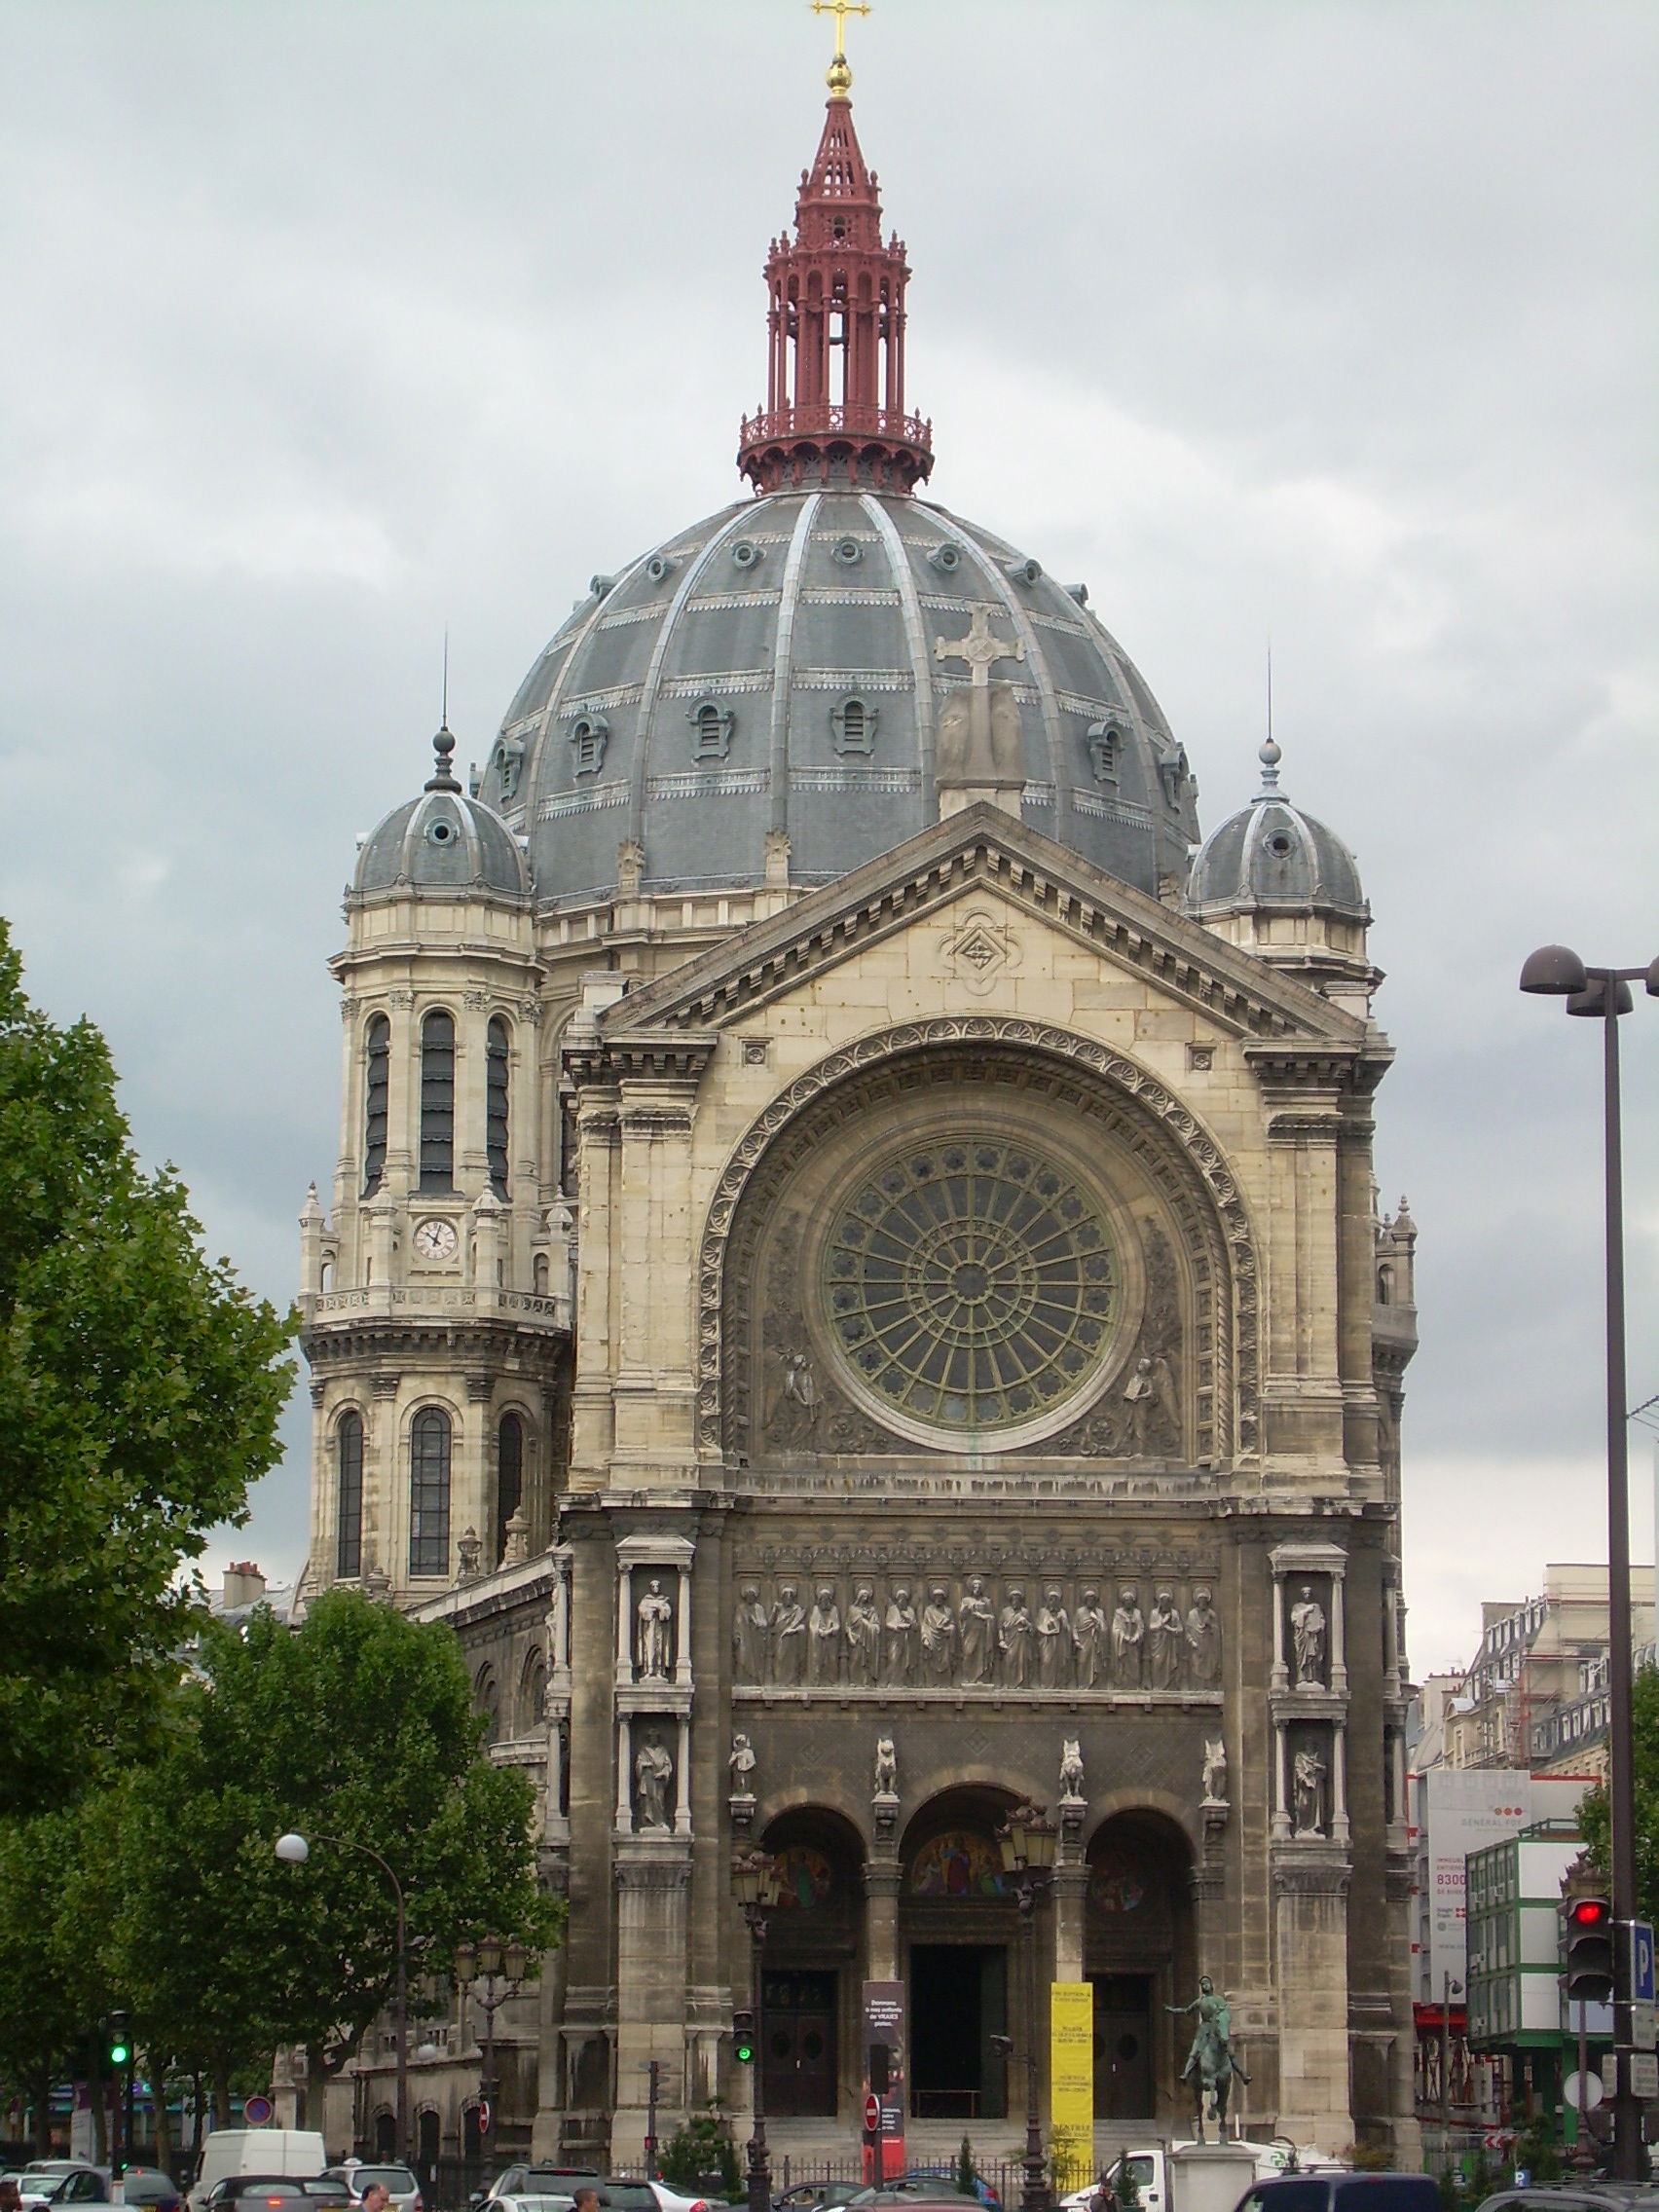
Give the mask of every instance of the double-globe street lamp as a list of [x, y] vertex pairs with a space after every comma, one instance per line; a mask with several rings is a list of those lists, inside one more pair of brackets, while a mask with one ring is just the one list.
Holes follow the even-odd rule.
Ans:
[[750, 1933], [755, 2046], [752, 2074], [753, 2101], [753, 2131], [747, 2147], [747, 2197], [749, 2212], [770, 2212], [771, 2181], [765, 2133], [763, 2074], [765, 2061], [763, 2008], [763, 1954], [767, 1925], [780, 1898], [781, 1878], [776, 1859], [759, 1851], [735, 1856], [731, 1872], [731, 1889], [743, 1912]]
[[[1606, 1401], [1609, 1602], [1609, 1804], [1611, 1901], [1615, 1924], [1629, 1922], [1637, 1911], [1632, 1711], [1633, 1674], [1629, 1534], [1626, 1347], [1618, 1017], [1633, 1009], [1632, 981], [1641, 980], [1648, 995], [1659, 998], [1659, 958], [1644, 968], [1591, 967], [1567, 946], [1548, 945], [1533, 952], [1524, 964], [1519, 986], [1527, 993], [1566, 997], [1567, 1014], [1602, 1020], [1604, 1033]], [[1629, 2055], [1632, 2026], [1629, 1943], [1621, 1928], [1614, 1945], [1614, 2026], [1615, 2030], [1614, 2173], [1619, 2180], [1638, 2181], [1641, 2155], [1641, 2107], [1631, 2088]]]
[[313, 1841], [358, 1852], [376, 1862], [390, 1885], [396, 1906], [393, 2012], [395, 2054], [395, 2157], [400, 2162], [409, 2163], [407, 1919], [404, 1891], [388, 1862], [375, 1848], [353, 1840], [318, 1834], [310, 1839], [295, 1831], [278, 1836], [274, 1847], [277, 1860], [301, 1866], [309, 1861]]
[[1041, 1806], [1025, 1803], [1015, 1808], [997, 1830], [1005, 1872], [1016, 1898], [1022, 1925], [1026, 1990], [1025, 2053], [1026, 2078], [1026, 2123], [1021, 2212], [1047, 2212], [1050, 2199], [1043, 2151], [1038, 2084], [1038, 2042], [1039, 2024], [1036, 1914], [1051, 1886], [1057, 1848], [1057, 1830]]
[[483, 2065], [480, 2082], [480, 2150], [489, 2149], [484, 2139], [494, 2135], [498, 2086], [495, 2066], [495, 2016], [499, 2008], [518, 1994], [529, 1966], [529, 1954], [524, 1944], [515, 1939], [504, 1944], [497, 1937], [485, 1937], [476, 1942], [462, 1941], [455, 1947], [454, 1981], [484, 2013]]

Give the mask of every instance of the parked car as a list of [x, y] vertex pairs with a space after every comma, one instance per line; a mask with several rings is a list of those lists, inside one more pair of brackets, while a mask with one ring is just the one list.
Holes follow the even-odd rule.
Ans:
[[353, 2160], [325, 2169], [322, 2179], [339, 2183], [348, 2191], [350, 2206], [359, 2206], [365, 2191], [376, 2184], [387, 2188], [392, 2212], [423, 2212], [423, 2199], [417, 2176], [406, 2164]]
[[863, 2193], [864, 2184], [843, 2182], [800, 2183], [773, 2198], [774, 2206], [786, 2212], [838, 2212]]
[[110, 2198], [110, 2178], [107, 2171], [80, 2160], [33, 2160], [22, 2172], [18, 2180], [19, 2194], [25, 2205], [76, 2205], [107, 2202]]
[[[890, 2189], [916, 2184], [925, 2190], [934, 2190], [942, 2184], [953, 2195], [958, 2194], [955, 2164], [908, 2169], [903, 2176], [885, 2185]], [[972, 2183], [972, 2193], [989, 2212], [1002, 2212], [1001, 2197], [991, 2185], [976, 2174]]]
[[1659, 2202], [1659, 2189], [1649, 2184], [1595, 2179], [1585, 2181], [1510, 2187], [1485, 2198], [1477, 2212], [1645, 2212]]
[[[653, 2204], [656, 2212], [713, 2212], [713, 2201], [702, 2196], [684, 2194], [656, 2179], [645, 2181], [607, 2181], [601, 2188], [602, 2212], [650, 2212]], [[623, 2201], [608, 2194], [622, 2188], [646, 2192], [648, 2195]]]
[[1440, 2212], [1439, 2185], [1433, 2177], [1422, 2174], [1337, 2171], [1324, 2174], [1287, 2174], [1261, 2180], [1241, 2197], [1236, 2212]]
[[184, 2196], [170, 2176], [161, 2170], [129, 2164], [124, 2171], [122, 2182], [122, 2201], [129, 2206], [143, 2205], [148, 2212], [181, 2212]]
[[213, 2185], [203, 2203], [202, 2212], [307, 2212], [308, 2207], [331, 2206], [349, 2212], [350, 2199], [348, 2191], [340, 2182], [322, 2177], [300, 2177], [284, 2175], [232, 2175]]
[[509, 2199], [539, 2198], [561, 2199], [572, 2205], [576, 2188], [602, 2188], [605, 2178], [593, 2169], [556, 2165], [520, 2163], [507, 2167], [498, 2174], [486, 2190], [475, 2192], [469, 2201], [474, 2208]]

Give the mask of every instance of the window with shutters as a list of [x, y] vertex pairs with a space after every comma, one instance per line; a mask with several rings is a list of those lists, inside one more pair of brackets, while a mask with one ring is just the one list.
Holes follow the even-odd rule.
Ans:
[[364, 1197], [376, 1195], [384, 1179], [387, 1141], [390, 1026], [387, 1015], [377, 1014], [369, 1021], [365, 1034], [365, 1082], [363, 1138]]
[[508, 1411], [500, 1419], [498, 1436], [498, 1480], [495, 1559], [498, 1565], [505, 1553], [507, 1525], [522, 1502], [524, 1460], [524, 1426], [521, 1415]]
[[879, 710], [858, 695], [850, 695], [830, 710], [832, 741], [838, 755], [870, 756], [873, 752]]
[[510, 1042], [507, 1022], [498, 1016], [490, 1019], [487, 1035], [486, 1113], [487, 1160], [491, 1187], [497, 1197], [505, 1199], [509, 1189], [509, 1094]]
[[434, 1011], [426, 1014], [422, 1029], [420, 1152], [420, 1191], [424, 1192], [448, 1192], [453, 1188], [455, 1113], [455, 1023], [448, 1012]]
[[349, 1410], [340, 1419], [336, 1433], [337, 1468], [337, 1575], [344, 1579], [355, 1578], [361, 1573], [364, 1429], [360, 1414]]
[[438, 1408], [424, 1408], [416, 1414], [411, 1429], [411, 1466], [409, 1571], [412, 1576], [447, 1576], [450, 1570], [451, 1423], [448, 1415]]

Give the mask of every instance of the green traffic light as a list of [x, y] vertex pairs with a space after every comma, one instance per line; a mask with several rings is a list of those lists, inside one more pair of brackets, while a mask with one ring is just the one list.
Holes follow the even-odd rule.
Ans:
[[109, 2055], [111, 2063], [119, 2066], [127, 2063], [130, 2055], [129, 2046], [123, 2040], [117, 2040], [110, 2045]]
[[739, 2038], [734, 2045], [733, 2056], [737, 2063], [746, 2065], [754, 2063], [755, 2047], [752, 2040], [745, 2038]]

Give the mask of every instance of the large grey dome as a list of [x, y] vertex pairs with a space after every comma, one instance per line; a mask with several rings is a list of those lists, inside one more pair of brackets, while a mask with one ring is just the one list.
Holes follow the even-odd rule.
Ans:
[[1007, 646], [985, 669], [1017, 707], [1025, 820], [1112, 874], [1153, 895], [1183, 880], [1197, 832], [1195, 781], [1160, 709], [1135, 668], [1080, 600], [1005, 541], [933, 504], [901, 494], [792, 490], [733, 505], [593, 585], [526, 678], [475, 788], [527, 839], [536, 902], [577, 903], [616, 888], [619, 846], [636, 845], [646, 891], [762, 882], [770, 834], [787, 832], [793, 881], [827, 882], [892, 848], [938, 818], [938, 708], [977, 675], [956, 647], [969, 641]]
[[496, 891], [521, 897], [529, 890], [525, 860], [513, 831], [496, 811], [464, 793], [449, 769], [456, 741], [445, 726], [433, 740], [438, 765], [420, 795], [391, 811], [361, 844], [351, 889], [359, 894], [413, 888]]
[[1271, 738], [1260, 748], [1264, 784], [1250, 804], [1224, 822], [1210, 834], [1194, 860], [1185, 900], [1186, 909], [1202, 922], [1240, 912], [1277, 909], [1338, 916], [1368, 923], [1371, 915], [1352, 854], [1331, 829], [1294, 806], [1277, 788], [1280, 749]]

